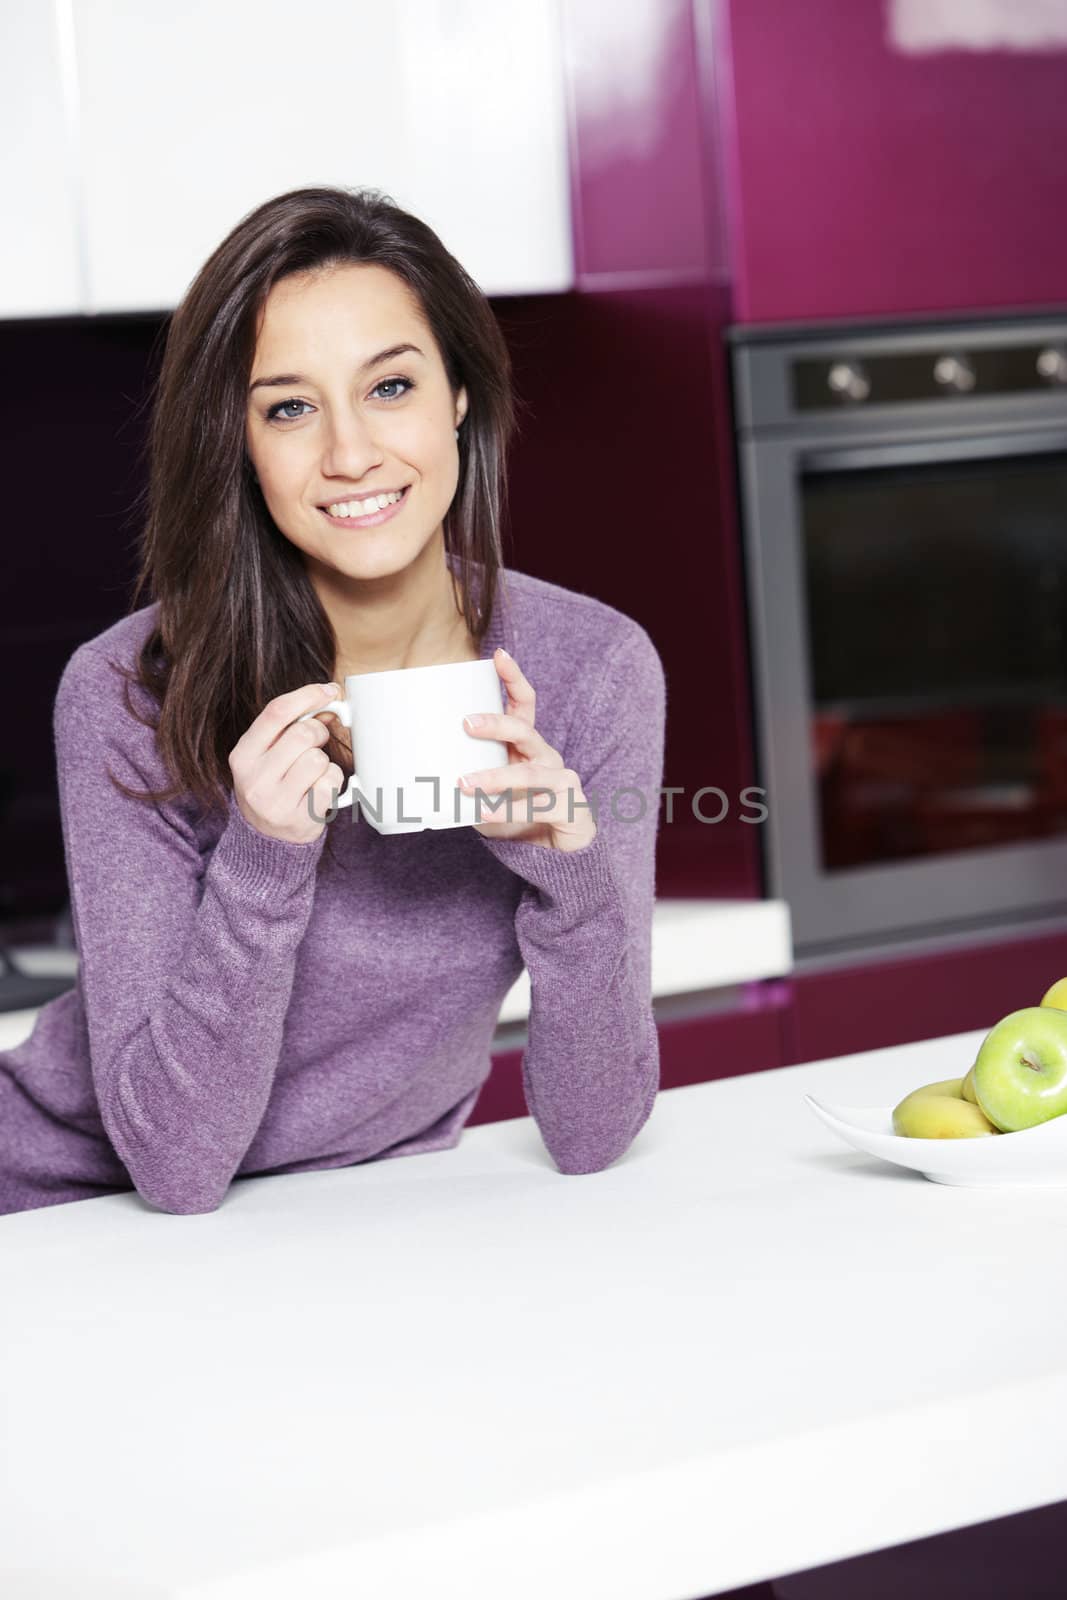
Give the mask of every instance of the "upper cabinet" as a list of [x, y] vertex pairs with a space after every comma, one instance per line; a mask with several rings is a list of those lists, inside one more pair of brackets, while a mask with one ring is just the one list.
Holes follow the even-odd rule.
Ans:
[[[180, 7], [145, 6], [142, 0], [72, 0], [68, 61], [58, 38], [46, 49], [44, 8], [19, 0], [25, 18], [2, 70], [17, 104], [31, 104], [41, 83], [52, 92], [51, 139], [22, 141], [18, 162], [1, 169], [3, 181], [36, 223], [52, 216], [48, 196], [57, 191], [80, 219], [80, 281], [73, 309], [96, 313], [168, 310], [177, 304], [200, 266], [241, 217], [273, 195], [298, 187], [330, 185], [379, 189], [432, 226], [488, 295], [566, 290], [573, 286], [567, 121], [558, 0], [392, 0], [387, 6], [368, 0], [188, 0]], [[22, 270], [28, 283], [47, 265], [48, 242], [41, 231], [26, 238]], [[20, 315], [25, 304], [1, 282], [0, 315]]]
[[1064, 150], [1067, 139], [1067, 11], [1062, 2], [1037, 5], [1014, 0], [933, 4], [931, 0], [723, 0], [698, 0], [722, 28], [718, 61], [723, 74], [719, 97], [726, 215], [731, 219], [735, 321], [760, 322], [1057, 306], [1067, 301], [1067, 214], [1064, 207]]
[[0, 28], [0, 98], [4, 106], [8, 135], [0, 144], [0, 211], [4, 242], [0, 254], [0, 316], [29, 317], [75, 313], [81, 310], [77, 184], [75, 174], [77, 131], [69, 114], [73, 41], [65, 8], [42, 5], [39, 0], [4, 0]]

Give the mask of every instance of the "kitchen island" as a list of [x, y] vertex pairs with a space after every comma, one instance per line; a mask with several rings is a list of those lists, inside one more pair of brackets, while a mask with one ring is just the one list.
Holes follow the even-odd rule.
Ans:
[[173, 1217], [131, 1193], [0, 1218], [0, 1593], [13, 1600], [291, 1600], [293, 1596], [458, 1600], [685, 1600], [1066, 1498], [1067, 1294], [1056, 1241], [1067, 1223], [1067, 1192], [950, 1189], [856, 1153], [836, 1141], [802, 1102], [805, 1091], [839, 1104], [890, 1104], [919, 1084], [965, 1072], [983, 1030], [666, 1091], [626, 1156], [601, 1174], [560, 1176], [528, 1117], [467, 1129], [459, 1149], [323, 1172], [237, 1180], [217, 1213]]

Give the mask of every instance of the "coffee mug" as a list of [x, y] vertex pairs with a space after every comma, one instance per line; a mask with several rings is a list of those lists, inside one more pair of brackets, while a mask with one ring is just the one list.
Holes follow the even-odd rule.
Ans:
[[467, 733], [462, 721], [467, 713], [501, 713], [505, 708], [501, 683], [493, 658], [352, 675], [344, 679], [345, 696], [297, 719], [308, 720], [325, 712], [335, 712], [352, 734], [354, 773], [334, 803], [339, 810], [358, 800], [363, 816], [381, 833], [388, 834], [464, 826], [506, 815], [506, 802], [494, 811], [486, 802], [500, 797], [464, 793], [457, 784], [461, 774], [507, 765], [507, 744]]

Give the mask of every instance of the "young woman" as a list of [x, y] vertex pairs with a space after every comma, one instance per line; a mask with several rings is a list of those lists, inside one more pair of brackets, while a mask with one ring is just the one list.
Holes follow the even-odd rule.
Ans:
[[[651, 1005], [650, 942], [665, 713], [663, 666], [644, 628], [606, 603], [502, 566], [505, 455], [514, 420], [508, 352], [486, 298], [428, 227], [375, 192], [312, 187], [280, 195], [247, 215], [207, 260], [173, 316], [154, 403], [142, 565], [128, 616], [75, 650], [58, 683], [54, 722], [64, 841], [79, 965], [77, 986], [44, 1007], [28, 1040], [0, 1057], [0, 1213], [134, 1189], [152, 1206], [180, 1214], [217, 1209], [235, 1177], [308, 1171], [456, 1146], [486, 1076], [501, 1001], [526, 964], [533, 994], [522, 1078], [528, 1107], [560, 1172], [593, 1173], [621, 1155], [649, 1116], [658, 1086], [658, 1046]], [[507, 744], [508, 765], [472, 776], [487, 797], [512, 792], [511, 820], [388, 836], [331, 805], [352, 770], [351, 747], [339, 719], [317, 716], [347, 675], [482, 658], [495, 661], [508, 709], [469, 731]]]

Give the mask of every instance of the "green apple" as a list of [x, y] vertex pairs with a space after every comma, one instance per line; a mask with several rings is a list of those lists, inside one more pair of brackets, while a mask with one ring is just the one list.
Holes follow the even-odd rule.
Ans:
[[974, 1066], [973, 1064], [963, 1079], [961, 1091], [962, 1098], [973, 1104], [977, 1104], [977, 1098], [974, 1086]]
[[893, 1132], [900, 1136], [918, 1138], [961, 1138], [996, 1134], [998, 1130], [978, 1106], [962, 1098], [963, 1079], [955, 1078], [926, 1085], [907, 1095], [893, 1110]]
[[1020, 1009], [1003, 1017], [987, 1035], [978, 1052], [974, 1068], [974, 1084], [978, 1105], [1001, 1131], [1018, 1131], [1044, 1122], [1067, 1112], [1067, 1012], [1045, 1005]]
[[1067, 977], [1056, 981], [1047, 991], [1039, 1004], [1043, 1006], [1067, 1010]]

